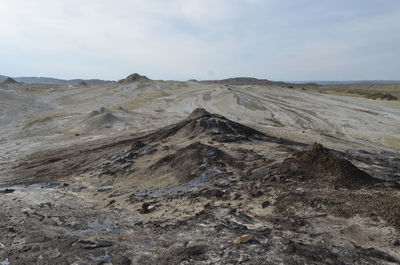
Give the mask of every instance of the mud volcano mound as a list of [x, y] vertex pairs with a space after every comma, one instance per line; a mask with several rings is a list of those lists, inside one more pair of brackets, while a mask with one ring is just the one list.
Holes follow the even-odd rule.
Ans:
[[155, 138], [164, 139], [173, 136], [177, 136], [191, 139], [207, 134], [215, 137], [211, 140], [214, 140], [221, 142], [233, 142], [243, 140], [248, 140], [252, 139], [256, 140], [267, 139], [266, 135], [256, 130], [236, 122], [230, 120], [222, 116], [216, 114], [212, 114], [201, 108], [197, 108], [188, 117], [188, 118], [174, 125], [161, 129], [157, 134], [153, 134]]
[[124, 79], [119, 80], [118, 83], [130, 83], [143, 81], [147, 81], [151, 80], [147, 77], [143, 75], [137, 74], [139, 73], [135, 73], [130, 75]]
[[116, 123], [122, 122], [122, 120], [116, 116], [111, 113], [107, 112], [99, 115], [98, 118], [90, 122], [91, 125], [102, 127], [100, 126], [111, 127], [112, 127], [113, 124]]
[[15, 84], [19, 82], [16, 81], [12, 78], [8, 77], [3, 83], [4, 84]]
[[337, 156], [325, 148], [320, 144], [314, 144], [309, 150], [296, 152], [294, 156], [287, 159], [281, 164], [279, 170], [281, 175], [286, 175], [286, 177], [298, 177], [305, 180], [313, 179], [319, 182], [326, 182], [350, 188], [353, 187], [358, 187], [361, 185], [378, 183], [378, 181], [363, 171], [359, 169], [349, 161], [343, 158]]
[[110, 128], [121, 127], [126, 125], [126, 122], [121, 118], [115, 115], [110, 111], [102, 107], [100, 111], [92, 111], [83, 122], [86, 127], [86, 129], [93, 130], [104, 128]]

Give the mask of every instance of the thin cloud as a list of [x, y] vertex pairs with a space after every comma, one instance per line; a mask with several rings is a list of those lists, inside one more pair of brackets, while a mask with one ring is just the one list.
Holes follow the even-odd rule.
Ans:
[[247, 75], [278, 80], [331, 79], [356, 79], [360, 78], [383, 79], [399, 79], [396, 70], [399, 66], [400, 44], [400, 5], [398, 1], [385, 0], [381, 1], [330, 1], [302, 0], [296, 1], [260, 0], [173, 0], [169, 1], [153, 0], [119, 0], [115, 1], [97, 0], [78, 1], [74, 0], [55, 1], [43, 0], [30, 1], [14, 0], [0, 0], [0, 67], [2, 73], [14, 76], [27, 75], [45, 75], [68, 78], [79, 77], [91, 77], [118, 79], [133, 72], [139, 72], [160, 79], [218, 78]]

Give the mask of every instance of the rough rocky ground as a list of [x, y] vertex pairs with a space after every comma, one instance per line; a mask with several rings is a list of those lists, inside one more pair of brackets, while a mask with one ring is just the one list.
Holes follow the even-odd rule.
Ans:
[[[0, 89], [1, 101], [0, 230], [0, 264], [395, 264], [400, 263], [400, 195], [399, 191], [400, 167], [398, 144], [400, 110], [396, 105], [356, 98], [341, 97], [273, 86], [231, 86], [211, 84], [153, 81], [133, 75], [124, 81], [104, 86], [63, 86], [20, 84], [8, 84]], [[252, 239], [241, 244], [235, 243], [236, 237], [250, 234]]]

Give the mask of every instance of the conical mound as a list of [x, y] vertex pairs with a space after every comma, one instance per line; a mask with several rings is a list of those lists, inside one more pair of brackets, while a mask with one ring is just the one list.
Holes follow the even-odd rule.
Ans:
[[287, 159], [279, 166], [279, 171], [289, 177], [301, 177], [305, 179], [313, 179], [322, 182], [327, 182], [346, 186], [347, 187], [358, 187], [359, 185], [376, 183], [379, 182], [365, 172], [359, 169], [349, 161], [343, 158], [337, 156], [325, 148], [320, 144], [315, 144], [308, 150], [297, 152], [294, 156]]
[[224, 142], [233, 142], [243, 140], [258, 140], [266, 138], [268, 137], [261, 132], [216, 114], [212, 114], [201, 108], [197, 108], [186, 119], [174, 125], [163, 128], [152, 135], [153, 138], [163, 139], [174, 136], [187, 138], [189, 139], [193, 139], [202, 135], [206, 134], [213, 136], [213, 140]]
[[118, 83], [130, 83], [142, 81], [148, 81], [151, 80], [147, 77], [143, 75], [137, 74], [139, 73], [134, 73], [125, 78], [118, 81]]
[[15, 84], [19, 82], [16, 81], [12, 78], [8, 77], [3, 83], [4, 84]]

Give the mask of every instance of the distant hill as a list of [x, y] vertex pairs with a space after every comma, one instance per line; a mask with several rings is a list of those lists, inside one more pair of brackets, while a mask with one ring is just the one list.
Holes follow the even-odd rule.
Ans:
[[278, 82], [272, 81], [265, 79], [260, 79], [249, 77], [234, 77], [236, 78], [231, 78], [219, 80], [205, 80], [200, 82], [211, 83], [213, 83], [231, 85], [284, 85], [288, 83], [282, 82]]
[[0, 82], [4, 82], [8, 77], [6, 76], [0, 75]]
[[[89, 80], [83, 79], [78, 79], [66, 80], [53, 78], [43, 77], [12, 77], [15, 81], [19, 82], [30, 83], [41, 83], [62, 84], [80, 84], [83, 82], [87, 84], [96, 85], [104, 84], [109, 83], [114, 81], [95, 79], [87, 79]], [[5, 80], [9, 77], [7, 76], [6, 76], [0, 75], [0, 82], [6, 81]]]
[[143, 81], [149, 81], [150, 79], [144, 75], [141, 75], [137, 73], [134, 73], [125, 78], [118, 81], [118, 83], [127, 83]]
[[2, 84], [12, 84], [17, 83], [15, 80], [9, 77], [7, 79], [2, 82]]
[[311, 83], [315, 83], [319, 85], [335, 85], [358, 84], [400, 84], [400, 80], [351, 80], [349, 81], [292, 81], [292, 83], [299, 84]]
[[[273, 81], [266, 79], [259, 79], [251, 77], [234, 77], [236, 78], [231, 78], [219, 80], [205, 80], [200, 82], [208, 83], [212, 83], [230, 85], [255, 85], [266, 86], [270, 85], [279, 86], [285, 86], [298, 85], [286, 82], [277, 81]], [[312, 86], [316, 86], [316, 84], [308, 83], [305, 82], [301, 84], [301, 86], [308, 85]]]

